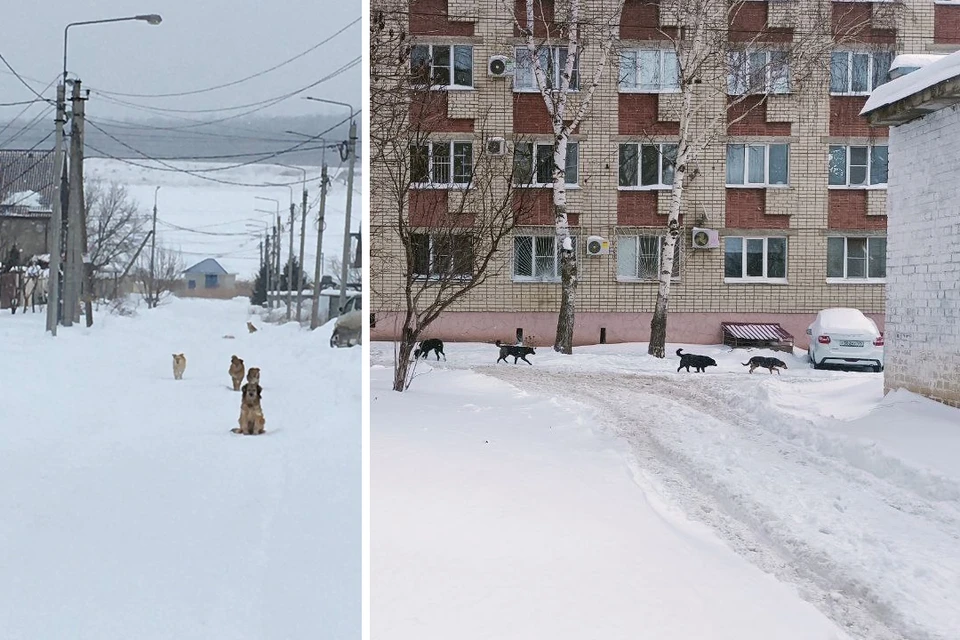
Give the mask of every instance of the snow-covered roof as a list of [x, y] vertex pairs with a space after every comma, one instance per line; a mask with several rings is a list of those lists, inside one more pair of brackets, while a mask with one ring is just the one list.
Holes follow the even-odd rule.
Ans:
[[184, 274], [223, 275], [227, 275], [228, 273], [214, 258], [208, 258], [182, 271]]
[[947, 54], [900, 54], [895, 57], [890, 67], [891, 70], [903, 68], [919, 68], [942, 59]]
[[13, 192], [7, 195], [0, 204], [7, 206], [21, 206], [31, 208], [42, 208], [41, 198], [41, 194], [32, 190], [22, 191]]
[[876, 324], [859, 310], [851, 308], [830, 308], [819, 311], [819, 316], [821, 329], [825, 331], [832, 331], [837, 332], [847, 330], [855, 330], [879, 334]]
[[[927, 64], [916, 71], [902, 76], [880, 86], [872, 92], [860, 113], [861, 117], [914, 95], [943, 82], [960, 77], [960, 50]], [[938, 102], [936, 107], [926, 108], [927, 113], [947, 105]], [[911, 117], [899, 118], [900, 122], [921, 116], [921, 112]]]

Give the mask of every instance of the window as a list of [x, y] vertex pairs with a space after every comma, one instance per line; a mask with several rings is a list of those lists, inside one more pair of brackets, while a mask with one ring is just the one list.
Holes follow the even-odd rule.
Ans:
[[789, 144], [755, 145], [727, 144], [727, 186], [756, 186], [787, 185], [789, 180]]
[[[537, 49], [537, 55], [541, 66], [545, 73], [548, 89], [555, 89], [559, 87], [561, 76], [566, 64], [568, 53], [567, 47], [553, 47], [543, 46]], [[514, 91], [540, 91], [535, 75], [533, 59], [527, 47], [517, 47], [515, 59]], [[569, 90], [577, 90], [579, 86], [578, 60], [575, 58], [573, 71], [569, 86]]]
[[828, 237], [827, 242], [827, 277], [832, 279], [857, 280], [884, 279], [886, 274], [886, 237]]
[[[514, 237], [514, 254], [513, 279], [519, 281], [560, 281], [560, 260], [557, 250], [556, 236], [546, 236], [522, 235]], [[573, 243], [574, 255], [576, 255], [576, 238], [571, 236]]]
[[451, 278], [468, 278], [472, 276], [474, 260], [472, 237], [468, 234], [445, 234], [441, 235], [423, 234], [411, 234], [414, 273], [415, 277], [432, 279]]
[[[552, 185], [554, 164], [553, 159], [554, 146], [550, 144], [528, 143], [516, 143], [514, 149], [514, 178], [515, 184], [527, 186], [543, 186]], [[568, 142], [565, 169], [565, 184], [570, 185], [578, 185], [578, 142]]]
[[416, 145], [411, 147], [411, 182], [416, 184], [441, 186], [466, 185], [471, 181], [473, 168], [472, 143], [468, 142], [432, 142], [425, 145]]
[[218, 278], [217, 274], [205, 274], [205, 282], [204, 287], [208, 289], [211, 288], [218, 288]]
[[840, 51], [832, 53], [831, 60], [831, 76], [830, 93], [836, 95], [867, 95], [874, 89], [888, 81], [889, 70], [894, 57], [893, 53], [888, 51], [868, 52]]
[[188, 280], [188, 289], [192, 290], [196, 289], [196, 280], [192, 279]]
[[[651, 234], [649, 235], [625, 235], [617, 237], [617, 279], [647, 281], [657, 281], [659, 277], [660, 265], [664, 236]], [[680, 270], [682, 241], [679, 237], [674, 247], [674, 258], [671, 279], [676, 279], [680, 277]]]
[[666, 143], [646, 144], [627, 143], [619, 145], [619, 187], [636, 187], [654, 189], [668, 189], [672, 187], [674, 180], [674, 166], [676, 161], [677, 145]]
[[679, 67], [677, 55], [674, 50], [626, 50], [620, 54], [620, 64], [619, 87], [621, 91], [630, 91], [652, 93], [679, 91]]
[[473, 88], [473, 47], [469, 45], [416, 45], [412, 48], [410, 60], [412, 81], [416, 84], [423, 85], [432, 85], [447, 88]]
[[785, 237], [750, 238], [744, 237], [726, 237], [724, 241], [724, 279], [751, 281], [773, 281], [786, 282], [787, 242]]
[[735, 95], [772, 93], [775, 94], [785, 94], [790, 92], [789, 54], [785, 51], [773, 50], [743, 50], [729, 52], [728, 94]]
[[886, 185], [887, 181], [888, 155], [888, 149], [886, 145], [867, 146], [846, 146], [832, 145], [829, 149], [829, 186], [864, 187], [874, 185]]

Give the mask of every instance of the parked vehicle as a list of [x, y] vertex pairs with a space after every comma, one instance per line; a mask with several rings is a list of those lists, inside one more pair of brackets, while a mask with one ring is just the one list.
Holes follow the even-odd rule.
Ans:
[[330, 347], [352, 347], [360, 344], [362, 337], [362, 299], [361, 295], [354, 295], [347, 300], [335, 324], [330, 341]]
[[816, 370], [827, 364], [858, 366], [868, 366], [879, 372], [883, 370], [884, 362], [884, 338], [873, 320], [867, 317], [860, 310], [849, 308], [832, 308], [821, 310], [806, 332], [810, 336], [809, 357]]

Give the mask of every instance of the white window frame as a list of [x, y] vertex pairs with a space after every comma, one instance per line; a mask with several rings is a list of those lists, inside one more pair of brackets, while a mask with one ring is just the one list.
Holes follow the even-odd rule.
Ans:
[[[522, 283], [557, 283], [561, 282], [559, 246], [555, 233], [520, 232], [514, 235], [513, 252], [511, 259], [511, 276], [513, 282]], [[538, 238], [552, 240], [553, 244], [552, 258], [553, 262], [553, 273], [548, 275], [537, 275], [537, 258], [536, 247]], [[525, 275], [517, 274], [517, 241], [522, 238], [530, 238], [530, 253], [531, 275]], [[576, 236], [571, 235], [575, 260], [577, 255], [577, 247]], [[548, 258], [547, 254], [541, 254], [540, 258]]]
[[[431, 88], [438, 90], [473, 90], [475, 80], [474, 65], [474, 46], [465, 44], [431, 44], [421, 43], [413, 46], [410, 54], [411, 68], [411, 74], [413, 74], [414, 50], [420, 47], [426, 47], [429, 70], [430, 84]], [[450, 63], [447, 67], [450, 83], [446, 84], [434, 84], [434, 69], [438, 66], [434, 64], [434, 47], [445, 47], [449, 48]], [[471, 83], [467, 85], [455, 83], [457, 63], [456, 53], [457, 49], [468, 49], [470, 53], [470, 73]]]
[[[882, 54], [890, 55], [891, 65], [895, 56], [895, 52], [884, 50], [842, 49], [831, 51], [829, 86], [830, 96], [868, 96], [873, 90], [889, 81], [889, 68], [886, 78], [874, 87], [874, 67], [877, 55]], [[867, 56], [868, 60], [867, 75], [867, 89], [854, 91], [852, 87], [853, 83], [853, 76], [854, 56]], [[834, 89], [834, 56], [846, 55], [846, 89], [838, 91]]]
[[[552, 159], [554, 144], [549, 142], [545, 143], [533, 141], [519, 142], [514, 144], [514, 166], [516, 166], [518, 149], [524, 145], [532, 145], [531, 166], [531, 182], [517, 182], [516, 168], [514, 172], [515, 186], [535, 188], [553, 187], [553, 182], [541, 182], [537, 180], [539, 167], [538, 160], [541, 148], [547, 149], [546, 154]], [[568, 189], [579, 189], [579, 143], [575, 141], [568, 141], [565, 174], [565, 184]], [[574, 173], [574, 182], [569, 181], [571, 168]]]
[[[473, 150], [473, 141], [457, 140], [450, 140], [446, 141], [427, 141], [428, 153], [428, 160], [427, 170], [429, 182], [412, 182], [411, 187], [423, 189], [437, 188], [442, 189], [465, 189], [470, 186], [474, 167]], [[454, 171], [456, 164], [456, 150], [458, 145], [468, 145], [468, 150], [470, 161], [470, 176], [465, 180], [456, 181]], [[434, 149], [438, 146], [445, 146], [448, 152], [449, 164], [448, 168], [449, 180], [442, 182], [436, 180], [436, 170]], [[421, 145], [411, 145], [410, 154], [414, 153], [412, 147]]]
[[[788, 188], [790, 184], [790, 143], [770, 143], [762, 144], [740, 143], [728, 143], [725, 161], [725, 179], [727, 188]], [[770, 182], [771, 153], [770, 148], [776, 146], [786, 147], [786, 180], [782, 183], [774, 183]], [[743, 147], [743, 182], [730, 182], [730, 154], [734, 147]], [[763, 181], [750, 181], [751, 156], [758, 150], [763, 153]]]
[[[789, 239], [785, 236], [728, 236], [723, 239], [723, 250], [724, 262], [723, 266], [724, 272], [724, 282], [730, 284], [753, 283], [788, 284], [789, 254]], [[769, 250], [768, 245], [770, 239], [779, 239], [784, 241], [784, 277], [769, 277]], [[747, 276], [747, 251], [748, 241], [763, 241], [763, 276]], [[726, 275], [727, 240], [741, 240], [741, 277], [736, 277]]]
[[[873, 183], [873, 169], [874, 149], [879, 147], [887, 150], [887, 176], [889, 180], [889, 145], [856, 145], [830, 144], [828, 150], [828, 189], [886, 189], [888, 181]], [[851, 148], [865, 148], [867, 152], [865, 171], [866, 180], [863, 184], [850, 184], [851, 166], [863, 166], [861, 165], [852, 165], [852, 157]], [[831, 183], [832, 172], [831, 168], [833, 155], [835, 149], [843, 149], [844, 155], [844, 184]]]
[[[620, 54], [620, 60], [618, 76], [618, 88], [620, 93], [679, 93], [680, 68], [676, 51], [668, 48], [636, 48], [623, 50]], [[656, 54], [655, 75], [658, 80], [654, 88], [643, 87], [641, 81], [643, 74], [643, 57], [652, 54]], [[667, 77], [670, 67], [667, 62], [673, 59], [673, 66], [676, 70], [676, 76], [671, 83]]]
[[[675, 160], [678, 143], [669, 142], [647, 143], [634, 143], [620, 143], [618, 147], [618, 189], [623, 191], [640, 190], [671, 190], [673, 186], [673, 180], [669, 183], [664, 182], [664, 170], [669, 166], [668, 155], [665, 150], [672, 146]], [[626, 146], [632, 146], [636, 148], [637, 160], [636, 184], [630, 185], [620, 185], [620, 160], [622, 156], [621, 149]], [[643, 165], [643, 147], [656, 147], [658, 152], [657, 182], [647, 185], [642, 185]]]
[[[530, 56], [529, 49], [525, 46], [517, 46], [515, 49], [513, 85], [513, 91], [517, 93], [540, 92], [537, 81], [532, 58], [530, 59], [528, 71], [524, 61]], [[563, 69], [560, 60], [560, 53], [564, 53], [564, 62], [569, 47], [541, 45], [537, 51], [547, 50], [549, 58], [544, 72], [547, 78], [549, 91], [557, 91], [560, 83], [560, 76]], [[568, 92], [579, 92], [579, 60], [577, 59], [574, 64], [573, 74]]]
[[[884, 275], [879, 277], [870, 277], [870, 243], [881, 239], [884, 243], [884, 252], [886, 256], [886, 248], [887, 236], [873, 235], [832, 235], [827, 237], [827, 272], [826, 283], [831, 284], [882, 284], [886, 282], [886, 275], [887, 267], [885, 258], [884, 265]], [[848, 275], [850, 265], [849, 240], [865, 240], [864, 271], [866, 276], [860, 277]], [[843, 240], [843, 255], [842, 259], [843, 269], [843, 276], [833, 276], [829, 275], [830, 263], [830, 240]]]
[[[475, 265], [475, 257], [471, 262], [470, 269], [470, 273], [463, 273], [459, 274], [455, 273], [445, 274], [435, 272], [434, 266], [437, 260], [435, 249], [436, 234], [425, 231], [412, 234], [413, 235], [428, 236], [428, 274], [417, 273], [413, 273], [414, 280], [451, 280], [468, 281], [472, 279]], [[450, 239], [461, 236], [470, 236], [468, 232], [451, 234], [444, 231], [443, 236]], [[456, 260], [451, 255], [451, 266], [456, 265]]]
[[[665, 239], [659, 230], [638, 230], [634, 231], [618, 231], [616, 238], [617, 265], [616, 278], [617, 282], [632, 283], [655, 283], [659, 281], [659, 275], [661, 267], [663, 243]], [[656, 267], [651, 277], [639, 277], [639, 268], [641, 259], [640, 248], [640, 238], [657, 239], [656, 254]], [[621, 272], [621, 243], [633, 241], [635, 255], [633, 269], [633, 275], [626, 275]], [[671, 282], [679, 282], [681, 278], [684, 255], [684, 247], [682, 238], [677, 238], [674, 250], [675, 254]]]
[[[781, 95], [791, 93], [791, 72], [789, 56], [789, 52], [774, 48], [768, 49], [748, 48], [728, 51], [728, 95], [738, 96], [743, 95]], [[748, 86], [755, 72], [753, 68], [755, 61], [755, 56], [763, 55], [764, 59], [761, 69], [764, 74], [763, 87], [754, 87]], [[776, 68], [773, 58], [777, 53], [785, 56], [784, 62], [785, 74], [781, 75], [774, 72]]]

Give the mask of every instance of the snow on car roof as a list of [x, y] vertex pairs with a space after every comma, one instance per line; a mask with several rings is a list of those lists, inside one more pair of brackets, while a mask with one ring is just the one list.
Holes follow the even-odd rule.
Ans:
[[828, 331], [847, 330], [852, 330], [865, 331], [873, 333], [879, 333], [875, 323], [869, 318], [864, 315], [860, 310], [851, 308], [832, 308], [821, 310], [819, 314], [821, 329]]

